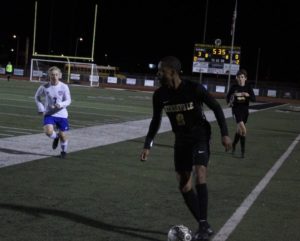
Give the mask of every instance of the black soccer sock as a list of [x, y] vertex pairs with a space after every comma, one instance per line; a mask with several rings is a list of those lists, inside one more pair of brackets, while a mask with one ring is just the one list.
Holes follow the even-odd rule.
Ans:
[[181, 192], [185, 202], [187, 206], [193, 215], [196, 220], [199, 221], [200, 216], [200, 212], [199, 207], [197, 196], [193, 189], [189, 190], [191, 191], [185, 192]]
[[241, 136], [241, 152], [244, 153], [245, 153], [245, 147], [246, 137], [245, 136]]
[[198, 221], [201, 220], [207, 220], [207, 216], [208, 202], [208, 193], [207, 184], [205, 183], [201, 184], [197, 184], [196, 186], [196, 190], [197, 190], [199, 206], [200, 214]]
[[235, 133], [235, 135], [233, 143], [234, 147], [239, 141], [241, 136], [239, 135], [241, 134]]

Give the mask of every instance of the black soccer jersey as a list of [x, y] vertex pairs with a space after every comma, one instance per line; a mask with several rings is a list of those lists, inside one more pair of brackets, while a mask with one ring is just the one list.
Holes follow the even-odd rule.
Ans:
[[[241, 86], [236, 84], [231, 87], [227, 95], [227, 103], [228, 103], [234, 108], [248, 108], [249, 104], [250, 101], [254, 102], [256, 98], [255, 97], [253, 90], [251, 86], [246, 84], [247, 85]], [[241, 92], [245, 92], [249, 94], [249, 97], [241, 96], [234, 96], [235, 93], [243, 93]]]
[[203, 128], [210, 128], [207, 123], [203, 110], [203, 103], [207, 105], [214, 113], [220, 128], [222, 136], [228, 135], [228, 131], [223, 111], [220, 105], [209, 93], [202, 85], [191, 81], [182, 80], [180, 86], [176, 89], [174, 89], [163, 86], [156, 90], [153, 95], [153, 115], [145, 142], [144, 147], [146, 148], [150, 148], [152, 142], [160, 126], [163, 111], [164, 109], [171, 123], [172, 129], [176, 136], [194, 135], [195, 136], [203, 134]]

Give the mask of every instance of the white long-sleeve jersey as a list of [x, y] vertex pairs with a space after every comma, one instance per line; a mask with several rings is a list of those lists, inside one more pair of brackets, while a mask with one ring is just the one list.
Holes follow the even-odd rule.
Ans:
[[[46, 115], [50, 115], [56, 117], [67, 118], [68, 116], [68, 112], [66, 108], [68, 106], [71, 104], [71, 98], [70, 91], [68, 85], [64, 84], [65, 83], [58, 81], [60, 82], [56, 85], [52, 85], [49, 83], [40, 86], [37, 90], [35, 96], [35, 100], [38, 110], [38, 112], [42, 112]], [[59, 104], [60, 108], [56, 108], [54, 104]]]

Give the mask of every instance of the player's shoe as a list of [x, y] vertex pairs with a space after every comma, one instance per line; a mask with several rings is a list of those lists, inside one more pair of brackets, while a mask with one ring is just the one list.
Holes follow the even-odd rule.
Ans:
[[67, 153], [63, 151], [62, 151], [60, 155], [60, 158], [65, 159], [66, 159], [67, 155]]
[[241, 154], [241, 158], [244, 158], [245, 156], [245, 152], [242, 152]]
[[199, 222], [199, 226], [198, 230], [194, 236], [193, 239], [193, 241], [205, 241], [209, 240], [209, 237], [214, 234], [214, 232], [211, 228], [207, 221], [202, 221], [204, 222]]
[[199, 229], [194, 236], [193, 235], [192, 241], [207, 241], [209, 240], [209, 236], [204, 230], [200, 229]]
[[57, 147], [59, 142], [59, 136], [57, 136], [53, 141], [52, 146], [52, 147], [54, 151]]
[[201, 228], [210, 236], [214, 234], [214, 232], [211, 227], [207, 221], [201, 222], [200, 220], [199, 227], [200, 228]]

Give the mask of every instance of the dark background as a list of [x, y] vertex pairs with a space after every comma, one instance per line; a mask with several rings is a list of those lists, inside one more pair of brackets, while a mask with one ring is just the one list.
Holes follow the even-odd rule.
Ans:
[[[231, 45], [231, 29], [233, 13], [235, 4], [235, 0], [175, 0], [145, 1], [107, 0], [97, 1], [79, 0], [67, 1], [50, 0], [46, 1], [38, 1], [36, 41], [36, 52], [47, 54], [61, 54], [74, 56], [77, 42], [77, 56], [90, 56], [91, 52], [94, 12], [95, 4], [98, 4], [98, 12], [94, 61], [99, 65], [108, 65], [119, 66], [121, 71], [148, 73], [148, 63], [158, 64], [159, 59], [167, 55], [176, 55], [183, 63], [183, 73], [190, 75], [192, 67], [193, 48], [195, 43], [203, 43], [204, 37], [204, 23], [206, 6], [208, 11], [205, 40], [206, 44], [213, 44], [216, 38], [220, 38], [223, 45]], [[268, 0], [261, 1], [255, 0], [238, 0], [235, 39], [235, 46], [241, 46], [241, 66], [249, 71], [249, 79], [254, 79], [258, 72], [258, 79], [264, 81], [276, 81], [300, 84], [300, 76], [298, 64], [299, 48], [299, 41], [296, 36], [300, 25], [300, 18], [296, 7], [292, 3], [284, 2], [279, 3]], [[18, 65], [24, 64], [26, 39], [29, 39], [30, 55], [32, 51], [34, 4], [34, 0], [18, 1], [12, 1], [1, 2], [0, 57], [0, 64], [5, 65], [9, 59], [15, 64], [16, 52], [10, 52], [11, 47], [16, 49], [17, 40], [12, 38], [13, 33], [19, 37]], [[84, 38], [82, 42], [77, 41], [78, 36]]]

